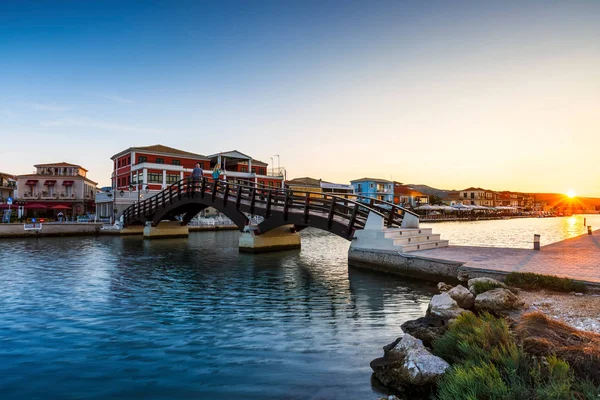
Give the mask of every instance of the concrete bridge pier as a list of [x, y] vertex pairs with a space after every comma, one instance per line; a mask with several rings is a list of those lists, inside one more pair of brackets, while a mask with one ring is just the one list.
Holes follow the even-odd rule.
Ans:
[[143, 230], [143, 235], [145, 239], [168, 238], [185, 237], [189, 237], [189, 228], [187, 225], [183, 226], [180, 221], [160, 221], [156, 227], [152, 226], [150, 222], [147, 223]]
[[260, 234], [256, 226], [249, 226], [244, 229], [239, 238], [239, 251], [252, 253], [278, 251], [292, 249], [299, 249], [301, 246], [301, 239], [299, 233], [296, 232], [294, 225], [283, 225]]

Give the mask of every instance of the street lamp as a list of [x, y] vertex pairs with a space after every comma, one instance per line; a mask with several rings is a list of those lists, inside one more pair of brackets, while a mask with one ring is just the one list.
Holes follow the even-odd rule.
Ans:
[[280, 172], [280, 155], [278, 154], [277, 154], [272, 157], [276, 157], [278, 158], [277, 169], [279, 174]]

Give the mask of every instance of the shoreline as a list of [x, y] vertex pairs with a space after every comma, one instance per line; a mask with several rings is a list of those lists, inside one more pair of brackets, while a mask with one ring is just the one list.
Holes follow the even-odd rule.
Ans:
[[[104, 223], [98, 223], [90, 222], [88, 223], [43, 223], [34, 225], [20, 223], [0, 224], [0, 240], [4, 239], [25, 238], [60, 237], [68, 236], [72, 237], [81, 236], [125, 236], [138, 235], [142, 236], [143, 231], [129, 231], [122, 229], [103, 229]], [[225, 230], [238, 230], [238, 227], [234, 225], [215, 225], [211, 226], [188, 226], [190, 232], [216, 231]]]

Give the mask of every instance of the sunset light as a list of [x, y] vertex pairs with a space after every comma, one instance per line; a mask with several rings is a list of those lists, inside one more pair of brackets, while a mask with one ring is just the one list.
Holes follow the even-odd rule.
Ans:
[[569, 189], [566, 194], [568, 198], [573, 198], [576, 196], [576, 192], [573, 189]]

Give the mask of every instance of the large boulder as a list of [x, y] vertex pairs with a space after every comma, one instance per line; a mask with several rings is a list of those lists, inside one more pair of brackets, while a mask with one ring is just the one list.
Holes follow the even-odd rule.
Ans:
[[498, 288], [502, 288], [507, 289], [507, 286], [503, 283], [494, 279], [485, 277], [481, 277], [468, 280], [468, 290], [476, 296], [486, 291]]
[[434, 341], [445, 333], [448, 328], [448, 323], [447, 319], [431, 316], [426, 316], [414, 320], [408, 321], [401, 325], [402, 331], [416, 338], [421, 340], [426, 347], [431, 348]]
[[503, 314], [515, 310], [523, 308], [525, 304], [520, 298], [507, 289], [501, 288], [490, 290], [480, 294], [475, 299], [475, 309], [478, 311], [487, 311], [499, 314]]
[[468, 289], [461, 285], [457, 285], [457, 286], [448, 291], [448, 295], [457, 302], [458, 306], [464, 309], [469, 309], [473, 307], [475, 300], [475, 296]]
[[459, 307], [456, 301], [450, 297], [448, 293], [445, 292], [438, 295], [433, 296], [428, 307], [426, 315], [448, 319], [452, 319], [457, 318], [461, 314], [467, 311]]
[[449, 368], [449, 364], [442, 359], [430, 353], [424, 346], [421, 340], [415, 338], [406, 333], [399, 342], [392, 348], [388, 351], [384, 357], [373, 360], [371, 364], [375, 377], [385, 385], [401, 391], [428, 391], [438, 378]]

